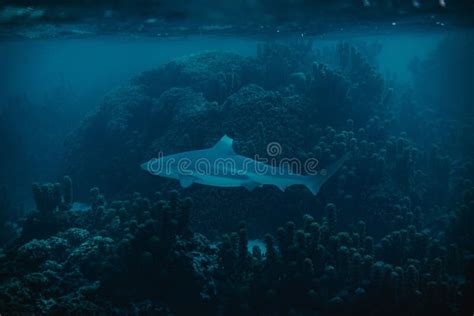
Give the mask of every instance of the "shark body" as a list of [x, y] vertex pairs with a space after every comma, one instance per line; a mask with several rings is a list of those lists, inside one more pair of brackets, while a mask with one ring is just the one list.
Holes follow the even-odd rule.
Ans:
[[232, 139], [226, 135], [221, 138], [217, 144], [210, 148], [185, 152], [153, 159], [142, 164], [141, 168], [155, 175], [179, 180], [183, 188], [189, 187], [194, 183], [219, 187], [244, 187], [250, 190], [265, 185], [273, 185], [283, 191], [288, 187], [294, 185], [305, 185], [315, 196], [319, 191], [321, 187], [340, 167], [346, 158], [345, 156], [328, 168], [325, 175], [306, 176], [293, 173], [287, 169], [274, 166], [235, 153]]

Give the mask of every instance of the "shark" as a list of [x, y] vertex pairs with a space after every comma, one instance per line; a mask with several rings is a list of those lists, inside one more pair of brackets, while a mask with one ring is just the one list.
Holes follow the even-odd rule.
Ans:
[[215, 145], [209, 148], [184, 152], [151, 159], [141, 164], [141, 168], [153, 175], [179, 180], [180, 184], [183, 188], [189, 187], [195, 183], [205, 185], [219, 187], [243, 187], [250, 191], [256, 188], [266, 185], [272, 185], [284, 192], [287, 188], [294, 185], [305, 185], [313, 195], [317, 195], [323, 184], [337, 172], [347, 158], [347, 154], [331, 165], [323, 172], [313, 175], [303, 175], [294, 173], [288, 168], [278, 166], [237, 154], [233, 147], [233, 139], [225, 135]]

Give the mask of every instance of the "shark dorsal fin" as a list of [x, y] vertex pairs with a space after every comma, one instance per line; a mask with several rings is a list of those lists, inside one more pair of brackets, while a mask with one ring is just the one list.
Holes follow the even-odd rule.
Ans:
[[226, 135], [224, 135], [212, 148], [226, 154], [235, 154], [234, 150], [233, 149], [233, 139], [229, 137]]

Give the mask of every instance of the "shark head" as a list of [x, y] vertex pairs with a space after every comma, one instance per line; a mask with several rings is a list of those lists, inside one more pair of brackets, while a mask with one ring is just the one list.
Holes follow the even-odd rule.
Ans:
[[166, 157], [154, 158], [141, 164], [140, 168], [148, 172], [153, 175], [158, 175], [164, 177], [178, 179], [180, 174], [176, 171], [178, 170], [176, 161], [173, 157]]
[[149, 171], [149, 167], [148, 164], [149, 166], [149, 161], [145, 162], [140, 165], [140, 167], [142, 170]]
[[150, 160], [141, 164], [141, 169], [145, 170], [151, 174], [156, 175], [165, 176], [166, 172], [166, 169], [164, 168], [165, 164], [163, 160], [163, 158], [154, 158]]

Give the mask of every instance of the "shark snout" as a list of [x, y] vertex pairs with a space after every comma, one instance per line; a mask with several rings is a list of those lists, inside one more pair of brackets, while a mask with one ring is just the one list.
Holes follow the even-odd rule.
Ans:
[[140, 165], [141, 169], [146, 170], [144, 171], [149, 171], [149, 162], [145, 162]]
[[161, 168], [162, 164], [160, 160], [158, 159], [152, 159], [148, 161], [141, 164], [140, 167], [142, 169], [152, 174], [158, 175], [159, 174], [162, 172]]

